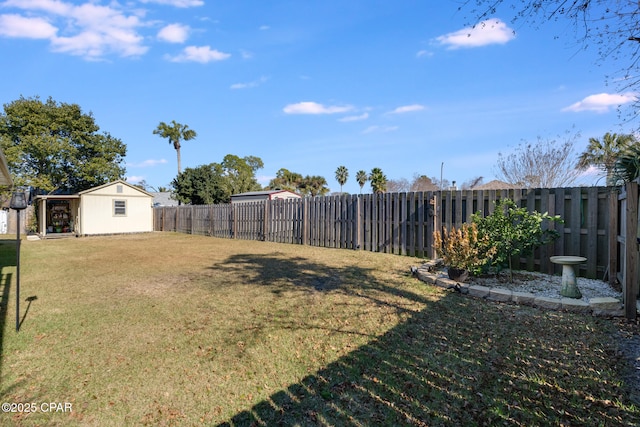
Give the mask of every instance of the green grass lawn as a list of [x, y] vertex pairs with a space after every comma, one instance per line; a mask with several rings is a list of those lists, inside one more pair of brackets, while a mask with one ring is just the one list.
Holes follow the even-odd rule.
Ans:
[[[155, 234], [23, 242], [21, 256], [21, 331], [15, 332], [15, 258], [13, 241], [0, 242], [1, 341], [0, 386], [1, 402], [35, 403], [36, 412], [0, 413], [0, 425], [65, 425], [115, 426], [134, 425], [523, 425], [638, 425], [640, 409], [629, 401], [622, 378], [625, 366], [613, 338], [620, 325], [618, 321], [482, 301], [427, 285], [410, 276], [408, 268], [421, 260], [393, 255], [164, 233]], [[50, 402], [71, 404], [72, 412], [44, 412]]]

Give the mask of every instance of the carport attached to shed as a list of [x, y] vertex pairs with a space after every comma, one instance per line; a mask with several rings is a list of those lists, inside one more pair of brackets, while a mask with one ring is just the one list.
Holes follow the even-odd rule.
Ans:
[[38, 229], [41, 236], [45, 238], [48, 233], [57, 237], [76, 235], [76, 226], [78, 221], [78, 217], [77, 219], [80, 196], [76, 194], [74, 195], [39, 195], [35, 197], [36, 204], [38, 211]]

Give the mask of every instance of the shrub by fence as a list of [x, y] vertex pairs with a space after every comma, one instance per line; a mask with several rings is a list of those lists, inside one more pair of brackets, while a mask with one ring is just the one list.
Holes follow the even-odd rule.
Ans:
[[171, 231], [227, 238], [258, 240], [336, 248], [364, 250], [430, 258], [434, 256], [433, 243], [433, 231], [442, 227], [458, 226], [470, 220], [472, 213], [480, 210], [486, 215], [493, 211], [495, 201], [501, 198], [510, 198], [520, 206], [562, 217], [565, 224], [554, 225], [562, 235], [555, 243], [540, 248], [530, 257], [520, 259], [519, 268], [548, 273], [560, 273], [559, 267], [549, 262], [549, 257], [555, 255], [585, 256], [588, 260], [578, 273], [582, 276], [602, 279], [609, 271], [610, 223], [617, 215], [617, 189], [606, 187], [573, 187], [575, 188], [423, 192], [346, 195], [201, 206], [158, 207], [154, 209], [154, 229], [158, 231]]

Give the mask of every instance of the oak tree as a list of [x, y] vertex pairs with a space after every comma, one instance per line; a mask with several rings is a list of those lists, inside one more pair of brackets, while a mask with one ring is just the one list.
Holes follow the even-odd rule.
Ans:
[[30, 186], [37, 191], [50, 192], [78, 192], [124, 177], [125, 171], [123, 164], [127, 146], [119, 139], [106, 132], [101, 132], [92, 114], [83, 112], [79, 104], [59, 103], [50, 98], [43, 102], [39, 97], [31, 98], [22, 98], [4, 105], [4, 113], [0, 114], [0, 145], [4, 151], [12, 178], [17, 186]]

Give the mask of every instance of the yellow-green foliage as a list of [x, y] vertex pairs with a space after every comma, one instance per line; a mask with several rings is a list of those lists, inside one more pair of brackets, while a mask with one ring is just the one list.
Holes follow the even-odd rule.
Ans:
[[443, 234], [436, 230], [434, 233], [434, 243], [438, 256], [442, 258], [445, 265], [450, 267], [466, 269], [473, 272], [478, 270], [489, 261], [496, 251], [496, 247], [490, 243], [488, 236], [481, 238], [478, 235], [477, 227], [475, 223], [463, 224], [458, 230], [454, 227], [449, 230], [443, 226]]

